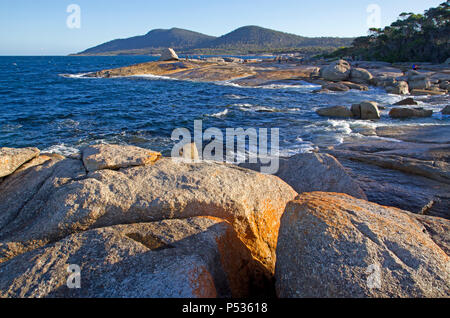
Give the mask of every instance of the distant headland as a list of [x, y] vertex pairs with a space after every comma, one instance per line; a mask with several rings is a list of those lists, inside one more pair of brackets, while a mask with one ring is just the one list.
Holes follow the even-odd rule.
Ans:
[[163, 49], [170, 47], [175, 49], [182, 54], [216, 55], [225, 54], [240, 55], [269, 53], [300, 52], [310, 52], [315, 54], [333, 51], [340, 47], [347, 47], [353, 42], [354, 38], [323, 37], [305, 37], [273, 30], [256, 26], [245, 26], [219, 37], [210, 36], [200, 33], [178, 28], [166, 29], [155, 29], [142, 36], [137, 36], [125, 39], [118, 39], [104, 43], [73, 55], [145, 55], [160, 54]]

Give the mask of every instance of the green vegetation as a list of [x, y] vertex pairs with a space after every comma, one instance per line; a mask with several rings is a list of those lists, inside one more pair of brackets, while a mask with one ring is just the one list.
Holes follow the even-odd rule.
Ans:
[[448, 0], [435, 8], [428, 9], [424, 14], [402, 13], [397, 21], [388, 26], [383, 29], [370, 29], [370, 36], [360, 37], [355, 39], [351, 47], [340, 49], [325, 57], [354, 56], [360, 59], [375, 60], [390, 62], [405, 62], [409, 61], [441, 63], [445, 61], [450, 55], [450, 5]]

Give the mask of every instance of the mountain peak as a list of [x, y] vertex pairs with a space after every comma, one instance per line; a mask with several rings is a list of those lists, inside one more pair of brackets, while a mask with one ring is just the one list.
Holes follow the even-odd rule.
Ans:
[[125, 54], [129, 53], [140, 54], [146, 54], [159, 51], [164, 48], [170, 47], [180, 51], [194, 51], [198, 49], [210, 51], [219, 50], [223, 50], [235, 52], [268, 51], [275, 49], [286, 49], [299, 48], [308, 46], [315, 47], [322, 47], [326, 46], [337, 47], [350, 45], [353, 39], [325, 38], [307, 38], [296, 35], [273, 30], [254, 25], [247, 25], [239, 28], [219, 38], [184, 29], [174, 27], [170, 29], [155, 29], [148, 32], [147, 34], [126, 39], [120, 39], [111, 41], [89, 49], [79, 54], [92, 54], [96, 55], [107, 54]]

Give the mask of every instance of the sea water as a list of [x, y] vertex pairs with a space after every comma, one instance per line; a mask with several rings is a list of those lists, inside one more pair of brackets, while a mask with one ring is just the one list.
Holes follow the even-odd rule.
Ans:
[[210, 127], [225, 128], [280, 128], [280, 155], [288, 156], [318, 148], [341, 144], [347, 137], [357, 137], [364, 131], [383, 125], [419, 125], [450, 124], [450, 117], [440, 115], [439, 111], [446, 105], [438, 103], [421, 103], [421, 107], [435, 110], [433, 117], [424, 119], [392, 120], [387, 115], [388, 110], [382, 112], [382, 119], [378, 121], [365, 121], [349, 119], [331, 119], [318, 116], [315, 112], [318, 108], [339, 105], [349, 105], [365, 100], [377, 101], [381, 105], [389, 105], [401, 100], [402, 96], [386, 94], [381, 88], [372, 88], [367, 92], [355, 91], [339, 93], [313, 94], [320, 87], [306, 82], [299, 82], [292, 85], [277, 84], [255, 87], [244, 87], [228, 82], [205, 83], [175, 80], [151, 75], [104, 79], [82, 77], [86, 73], [155, 60], [157, 58], [145, 56], [119, 56], [115, 57], [0, 57], [0, 147], [37, 147], [46, 152], [52, 152], [68, 155], [77, 152], [86, 145], [100, 143], [127, 144], [169, 153], [175, 142], [171, 138], [172, 131], [178, 127], [193, 130], [194, 120], [202, 120], [204, 129]]

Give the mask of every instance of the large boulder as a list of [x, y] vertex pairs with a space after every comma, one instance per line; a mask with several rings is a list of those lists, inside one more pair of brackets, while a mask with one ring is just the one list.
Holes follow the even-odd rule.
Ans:
[[340, 83], [329, 83], [325, 85], [324, 84], [323, 89], [325, 89], [330, 91], [341, 92], [345, 92], [350, 90], [350, 89], [347, 85]]
[[23, 148], [19, 149], [11, 148], [0, 148], [0, 178], [10, 175], [25, 163], [31, 160], [39, 155], [40, 151], [36, 148]]
[[407, 82], [405, 81], [397, 81], [399, 82], [395, 82], [392, 86], [388, 86], [386, 87], [386, 91], [391, 94], [404, 95], [410, 94], [409, 93], [409, 86]]
[[[0, 264], [4, 257], [14, 256], [15, 253], [11, 254], [7, 250], [3, 251], [7, 254], [3, 254], [1, 239], [8, 236], [8, 227], [21, 227], [28, 223], [28, 218], [34, 218], [38, 217], [37, 211], [43, 209], [48, 199], [66, 185], [74, 180], [80, 180], [86, 177], [86, 171], [81, 160], [67, 159], [57, 156], [41, 155], [23, 166], [3, 181], [0, 185], [0, 220]], [[35, 231], [40, 232], [39, 227]], [[22, 227], [22, 231], [26, 230]], [[47, 212], [51, 215], [50, 211]]]
[[446, 91], [450, 90], [450, 81], [446, 80], [442, 81], [439, 84], [439, 88], [444, 90], [448, 90]]
[[408, 71], [407, 76], [408, 83], [410, 90], [419, 89], [428, 89], [431, 87], [431, 83], [427, 75], [419, 72], [417, 71], [412, 70]]
[[125, 168], [117, 170], [105, 169], [91, 172], [87, 175], [80, 160], [65, 159], [57, 161], [51, 160], [43, 165], [32, 167], [18, 175], [14, 175], [0, 184], [0, 197], [8, 199], [0, 201], [0, 263], [10, 259], [25, 252], [59, 240], [71, 234], [95, 228], [117, 225], [201, 216], [212, 216], [227, 220], [233, 227], [242, 241], [251, 252], [253, 257], [263, 264], [269, 273], [273, 272], [275, 261], [275, 250], [280, 218], [287, 202], [293, 199], [297, 193], [287, 184], [275, 176], [265, 175], [230, 165], [211, 162], [204, 162], [191, 164], [168, 158], [156, 161], [153, 165]]
[[346, 81], [343, 81], [338, 83], [346, 86], [350, 89], [358, 90], [363, 91], [367, 91], [369, 90], [368, 86], [361, 84], [359, 84], [351, 82]]
[[281, 159], [279, 170], [276, 175], [291, 186], [298, 193], [318, 191], [329, 192], [345, 193], [358, 198], [367, 199], [363, 191], [359, 186], [347, 173], [344, 168], [337, 159], [330, 155], [317, 153], [306, 153], [296, 155], [288, 159]]
[[351, 71], [350, 76], [350, 80], [355, 83], [364, 84], [371, 83], [369, 82], [373, 79], [373, 75], [370, 72], [365, 69], [361, 68], [352, 68]]
[[335, 106], [331, 107], [321, 108], [316, 111], [318, 115], [326, 117], [348, 118], [352, 118], [353, 114], [348, 107], [344, 106]]
[[430, 117], [434, 114], [432, 110], [427, 110], [423, 108], [392, 108], [389, 113], [390, 118], [401, 118], [399, 119], [408, 118], [417, 118]]
[[320, 70], [320, 75], [323, 79], [331, 81], [344, 81], [349, 79], [351, 71], [351, 67], [349, 63], [348, 62], [343, 60], [339, 60], [327, 66], [322, 67]]
[[415, 79], [417, 80], [412, 80], [408, 81], [409, 88], [412, 90], [417, 89], [429, 89], [431, 86], [431, 84], [429, 80], [427, 79]]
[[357, 118], [367, 120], [380, 119], [380, 113], [378, 108], [378, 104], [376, 102], [368, 101], [364, 101], [360, 103], [352, 105], [351, 110], [352, 112], [354, 117]]
[[[261, 272], [260, 265], [253, 260], [248, 249], [238, 238], [230, 224], [222, 220], [203, 217], [180, 220], [169, 220], [151, 223], [142, 223], [101, 228], [71, 235], [57, 242], [21, 255], [0, 265], [0, 297], [27, 297], [102, 298], [106, 297], [123, 298], [174, 298], [247, 297], [258, 287], [264, 294], [265, 282], [258, 277]], [[69, 276], [76, 267], [68, 268], [75, 265], [80, 269], [79, 288], [68, 288], [77, 287], [75, 278]]]
[[164, 49], [161, 55], [160, 60], [161, 61], [175, 61], [179, 60], [179, 58], [175, 51], [171, 48], [166, 48], [168, 49]]
[[[287, 158], [280, 158], [278, 171], [276, 175], [288, 184], [298, 193], [317, 191], [330, 192], [345, 193], [361, 199], [367, 199], [365, 194], [358, 184], [347, 173], [345, 169], [336, 158], [328, 154], [316, 153], [303, 153]], [[262, 168], [260, 164], [243, 163], [239, 166], [253, 170], [258, 171]]]
[[277, 296], [284, 298], [320, 297], [450, 297], [450, 274], [449, 257], [447, 253], [449, 247], [447, 234], [450, 230], [450, 221], [434, 217], [418, 216], [398, 209], [381, 206], [341, 194], [316, 192], [302, 194], [296, 200], [289, 203], [282, 219], [277, 250], [276, 279]]
[[381, 75], [383, 76], [376, 77], [371, 81], [374, 85], [384, 87], [395, 87], [395, 86], [397, 82], [396, 78], [391, 76]]
[[161, 155], [160, 153], [133, 146], [121, 145], [108, 145], [100, 144], [98, 145], [88, 146], [82, 151], [83, 155], [83, 163], [88, 171], [93, 171], [105, 169], [115, 169], [126, 168], [134, 166], [140, 166], [153, 163], [160, 159]]
[[407, 98], [405, 99], [400, 101], [394, 104], [394, 105], [399, 106], [414, 105], [418, 105], [418, 103], [412, 98]]
[[450, 105], [448, 105], [443, 109], [442, 109], [441, 113], [444, 115], [450, 115]]

